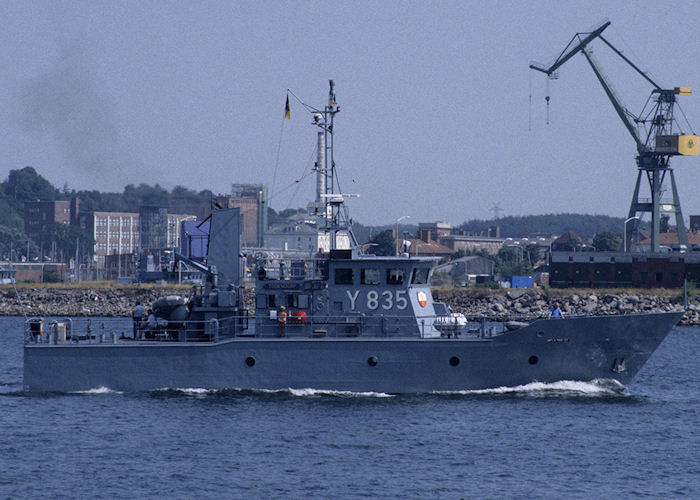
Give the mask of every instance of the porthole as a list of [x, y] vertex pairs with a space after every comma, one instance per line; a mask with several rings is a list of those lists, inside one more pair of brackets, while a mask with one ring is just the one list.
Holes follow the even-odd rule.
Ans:
[[454, 367], [459, 365], [460, 361], [460, 360], [458, 357], [454, 356], [452, 357], [451, 357], [449, 361], [450, 365]]
[[533, 355], [529, 357], [528, 362], [529, 364], [533, 365], [537, 364], [539, 360], [537, 356]]
[[544, 336], [544, 331], [538, 331], [537, 333], [537, 337], [541, 337], [540, 338]]
[[246, 358], [245, 362], [247, 366], [252, 367], [255, 365], [256, 361], [254, 357], [250, 356]]
[[373, 367], [377, 365], [378, 363], [378, 358], [374, 356], [370, 356], [367, 361], [369, 365]]

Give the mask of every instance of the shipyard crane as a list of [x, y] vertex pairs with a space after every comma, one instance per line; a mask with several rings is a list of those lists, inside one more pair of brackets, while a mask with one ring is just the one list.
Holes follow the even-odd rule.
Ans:
[[[663, 89], [607, 40], [602, 36], [602, 32], [611, 24], [607, 21], [591, 32], [576, 33], [552, 65], [548, 67], [534, 63], [530, 65], [531, 69], [545, 73], [551, 79], [558, 78], [557, 69], [579, 52], [585, 56], [618, 115], [636, 143], [638, 174], [628, 217], [637, 219], [637, 213], [650, 212], [652, 229], [651, 242], [651, 251], [656, 252], [660, 251], [659, 232], [661, 211], [675, 214], [679, 243], [688, 246], [687, 238], [679, 199], [673, 172], [669, 165], [670, 157], [676, 155], [698, 155], [698, 135], [682, 132], [674, 115], [674, 107], [677, 95], [690, 95], [691, 89], [682, 87], [676, 87], [672, 89]], [[588, 46], [594, 39], [601, 39], [615, 54], [620, 57], [654, 87], [640, 115], [634, 115], [621, 102]], [[662, 203], [663, 184], [666, 177], [670, 178], [673, 200], [672, 204]], [[646, 175], [651, 193], [651, 201], [639, 198], [642, 175]], [[627, 238], [634, 232], [634, 226], [627, 229]]]

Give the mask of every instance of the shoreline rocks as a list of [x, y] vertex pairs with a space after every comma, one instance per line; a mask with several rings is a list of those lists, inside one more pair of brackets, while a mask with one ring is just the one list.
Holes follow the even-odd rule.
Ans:
[[[487, 291], [480, 296], [470, 291], [457, 291], [447, 294], [433, 293], [437, 301], [446, 302], [453, 312], [464, 314], [468, 317], [485, 316], [499, 320], [533, 319], [546, 316], [550, 305], [557, 301], [565, 315], [603, 315], [682, 310], [684, 306], [682, 294], [658, 295], [638, 293], [610, 293], [606, 292], [562, 294], [537, 290], [512, 289], [504, 293], [491, 293]], [[131, 286], [79, 287], [77, 288], [25, 288], [19, 290], [20, 298], [28, 316], [96, 316], [119, 317], [129, 316], [137, 300], [148, 307], [157, 298], [168, 295], [191, 296], [192, 288], [188, 286]], [[23, 312], [13, 288], [0, 288], [0, 316], [22, 316]], [[700, 302], [695, 298], [689, 300], [688, 309], [680, 324], [685, 325], [700, 325]], [[251, 312], [253, 308], [253, 292], [248, 290], [244, 298], [245, 307]]]
[[167, 295], [176, 295], [189, 296], [191, 292], [191, 287], [178, 286], [172, 287], [149, 287], [126, 286], [120, 287], [60, 288], [30, 288], [18, 289], [22, 307], [13, 288], [0, 290], [0, 316], [23, 316], [22, 305], [28, 316], [95, 316], [116, 317], [131, 316], [132, 307], [139, 301], [147, 307], [158, 298]]
[[[559, 303], [564, 315], [612, 315], [653, 312], [681, 311], [684, 307], [684, 298], [680, 295], [616, 294], [608, 293], [573, 294], [569, 295], [557, 294], [549, 297], [542, 291], [529, 291], [521, 293], [514, 290], [502, 295], [498, 294], [478, 296], [466, 293], [437, 297], [441, 301], [446, 302], [452, 311], [465, 314], [467, 318], [482, 315], [495, 317], [499, 320], [533, 319], [547, 316], [551, 303]], [[689, 300], [687, 311], [679, 324], [683, 325], [700, 325], [700, 303], [696, 300]]]

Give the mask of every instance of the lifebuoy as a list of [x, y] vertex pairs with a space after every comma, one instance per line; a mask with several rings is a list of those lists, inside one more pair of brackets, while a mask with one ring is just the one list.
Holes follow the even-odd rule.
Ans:
[[294, 312], [292, 316], [293, 320], [297, 323], [305, 323], [307, 320], [307, 316], [305, 312], [300, 310], [298, 310]]

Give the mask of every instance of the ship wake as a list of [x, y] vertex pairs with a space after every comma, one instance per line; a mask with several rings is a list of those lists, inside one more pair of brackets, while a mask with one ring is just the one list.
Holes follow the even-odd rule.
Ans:
[[101, 387], [93, 388], [88, 390], [71, 392], [70, 394], [92, 395], [115, 394], [123, 394], [123, 392], [110, 389], [109, 387], [99, 386]]
[[348, 391], [326, 390], [307, 388], [300, 389], [288, 388], [275, 390], [263, 389], [241, 389], [237, 388], [223, 389], [187, 388], [164, 388], [154, 392], [161, 394], [181, 395], [200, 398], [202, 397], [222, 395], [276, 395], [298, 397], [303, 398], [326, 397], [351, 398], [353, 397], [374, 398], [381, 398], [392, 397], [388, 394], [379, 392], [358, 392]]
[[509, 387], [500, 387], [487, 389], [443, 392], [436, 392], [436, 394], [472, 395], [521, 397], [532, 398], [557, 397], [594, 397], [619, 396], [624, 394], [625, 386], [612, 379], [597, 379], [589, 381], [581, 381], [565, 380], [547, 383], [541, 382], [532, 382], [527, 384]]
[[[579, 381], [565, 380], [547, 383], [541, 382], [534, 382], [517, 386], [472, 390], [450, 391], [436, 391], [429, 394], [434, 395], [512, 397], [535, 398], [568, 397], [596, 397], [619, 396], [625, 394], [625, 386], [613, 379], [598, 379], [590, 381]], [[163, 396], [167, 395], [200, 398], [216, 396], [276, 395], [300, 398], [390, 398], [397, 395], [371, 391], [361, 392], [306, 388], [289, 388], [272, 390], [266, 389], [242, 389], [238, 388], [212, 389], [191, 387], [193, 388], [164, 388], [149, 392], [155, 395]], [[111, 394], [123, 394], [122, 392], [113, 390], [106, 387], [101, 387], [83, 391], [77, 391], [72, 394], [86, 394], [90, 395]]]

